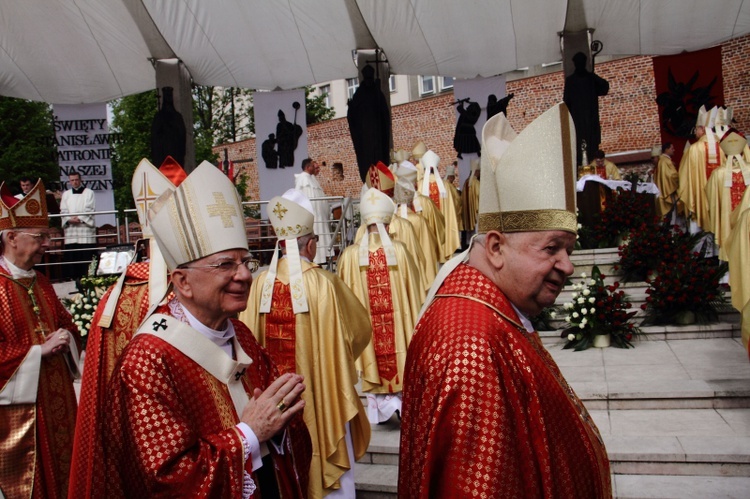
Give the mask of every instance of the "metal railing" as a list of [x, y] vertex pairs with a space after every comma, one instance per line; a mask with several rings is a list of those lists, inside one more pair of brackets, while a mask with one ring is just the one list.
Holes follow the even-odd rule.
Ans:
[[[91, 262], [72, 255], [102, 251], [113, 246], [134, 245], [142, 236], [135, 208], [121, 211], [113, 210], [79, 213], [50, 214], [51, 235], [50, 246], [45, 255], [44, 261], [36, 266], [54, 280], [61, 279], [63, 266]], [[328, 270], [334, 270], [336, 258], [352, 242], [357, 225], [353, 212], [359, 200], [340, 196], [329, 196], [311, 199], [312, 203], [327, 201], [331, 205], [340, 207], [341, 211], [339, 217], [331, 215], [326, 222], [330, 230], [324, 233], [330, 236], [330, 255], [325, 266]], [[55, 221], [64, 217], [115, 215], [115, 225], [107, 224], [97, 227], [96, 242], [94, 248], [80, 249], [66, 249], [64, 231]], [[253, 218], [245, 216], [245, 229], [248, 236], [248, 245], [252, 253], [256, 254], [264, 264], [271, 260], [277, 238], [268, 217]], [[269, 200], [244, 202], [243, 207], [250, 208], [259, 213], [263, 212], [261, 208], [268, 206]]]

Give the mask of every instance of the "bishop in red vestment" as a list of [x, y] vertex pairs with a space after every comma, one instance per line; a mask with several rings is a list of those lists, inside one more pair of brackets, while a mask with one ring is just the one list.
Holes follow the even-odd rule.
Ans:
[[[482, 177], [489, 187], [480, 194], [479, 232], [467, 251], [444, 264], [430, 292], [407, 353], [404, 382], [398, 497], [413, 499], [469, 497], [504, 498], [607, 498], [612, 496], [609, 464], [606, 451], [595, 424], [543, 346], [528, 318], [553, 304], [574, 269], [569, 257], [576, 239], [574, 126], [564, 104], [559, 104], [536, 119], [503, 150], [496, 150], [483, 132]], [[543, 186], [528, 183], [523, 176], [530, 149], [540, 156], [534, 167], [550, 182]], [[501, 113], [487, 122], [484, 130], [496, 130]]]
[[299, 398], [305, 386], [300, 375], [279, 375], [272, 361], [244, 325], [232, 317], [245, 308], [256, 261], [249, 256], [241, 204], [233, 184], [216, 167], [205, 161], [173, 191], [164, 192], [149, 209], [148, 218], [156, 241], [171, 274], [170, 279], [175, 298], [160, 307], [146, 319], [119, 358], [111, 377], [103, 415], [106, 476], [105, 497], [260, 497], [269, 493], [292, 498], [304, 497], [311, 454], [310, 438], [301, 417], [305, 402]]
[[80, 338], [70, 315], [65, 309], [45, 276], [33, 269], [49, 246], [48, 224], [44, 185], [39, 181], [21, 201], [13, 197], [6, 185], [0, 186], [0, 223], [2, 255], [0, 259], [0, 495], [9, 498], [66, 498], [76, 412], [76, 402], [72, 377], [77, 374], [77, 350], [80, 346]]

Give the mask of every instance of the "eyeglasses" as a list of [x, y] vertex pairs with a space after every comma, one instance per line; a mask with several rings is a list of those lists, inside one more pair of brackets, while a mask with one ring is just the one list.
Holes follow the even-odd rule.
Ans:
[[183, 266], [178, 268], [185, 269], [214, 269], [223, 274], [231, 274], [233, 277], [237, 272], [240, 266], [244, 266], [252, 273], [256, 272], [259, 267], [259, 260], [250, 258], [239, 262], [231, 260], [226, 260], [215, 264], [198, 266]]
[[50, 240], [50, 235], [47, 233], [37, 233], [21, 232], [17, 232], [17, 233], [26, 235], [32, 237], [38, 241], [39, 242], [45, 242]]

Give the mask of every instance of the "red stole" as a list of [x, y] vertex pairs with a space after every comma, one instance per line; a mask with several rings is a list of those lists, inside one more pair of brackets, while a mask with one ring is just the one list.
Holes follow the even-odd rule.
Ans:
[[265, 342], [265, 347], [278, 368], [281, 375], [288, 372], [297, 373], [296, 362], [296, 317], [293, 310], [289, 286], [276, 279], [273, 289], [273, 301], [270, 313], [266, 315]]
[[741, 202], [746, 188], [743, 175], [741, 171], [737, 171], [732, 173], [732, 185], [730, 189], [731, 193], [731, 210], [733, 211]]
[[439, 189], [436, 181], [429, 181], [429, 197], [435, 204], [438, 209], [441, 209], [441, 199]]
[[[373, 332], [372, 339], [377, 361], [379, 375], [385, 380], [391, 382], [398, 374], [395, 347], [394, 308], [393, 308], [390, 277], [384, 249], [382, 246], [369, 254], [369, 265], [367, 269], [367, 277], [370, 315]], [[392, 381], [398, 384], [398, 380]]]

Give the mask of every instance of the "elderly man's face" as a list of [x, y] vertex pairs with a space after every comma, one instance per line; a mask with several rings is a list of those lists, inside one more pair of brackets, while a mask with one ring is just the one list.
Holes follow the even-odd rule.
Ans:
[[38, 264], [42, 261], [44, 253], [49, 247], [50, 240], [48, 230], [36, 228], [13, 230], [14, 234], [5, 236], [8, 243], [5, 254], [10, 257], [15, 265], [25, 270], [30, 270], [34, 265]]
[[572, 274], [574, 269], [569, 257], [574, 247], [576, 239], [574, 234], [563, 231], [541, 231], [505, 234], [505, 243], [502, 248], [503, 266], [499, 274], [499, 287], [513, 304], [529, 316], [537, 315], [541, 310], [554, 304], [557, 297], [565, 285], [566, 278]]
[[204, 325], [220, 330], [225, 320], [246, 309], [252, 277], [250, 270], [242, 263], [251, 258], [247, 250], [241, 249], [220, 252], [189, 263], [178, 271], [185, 273], [190, 288], [189, 300], [192, 306], [191, 311]]

